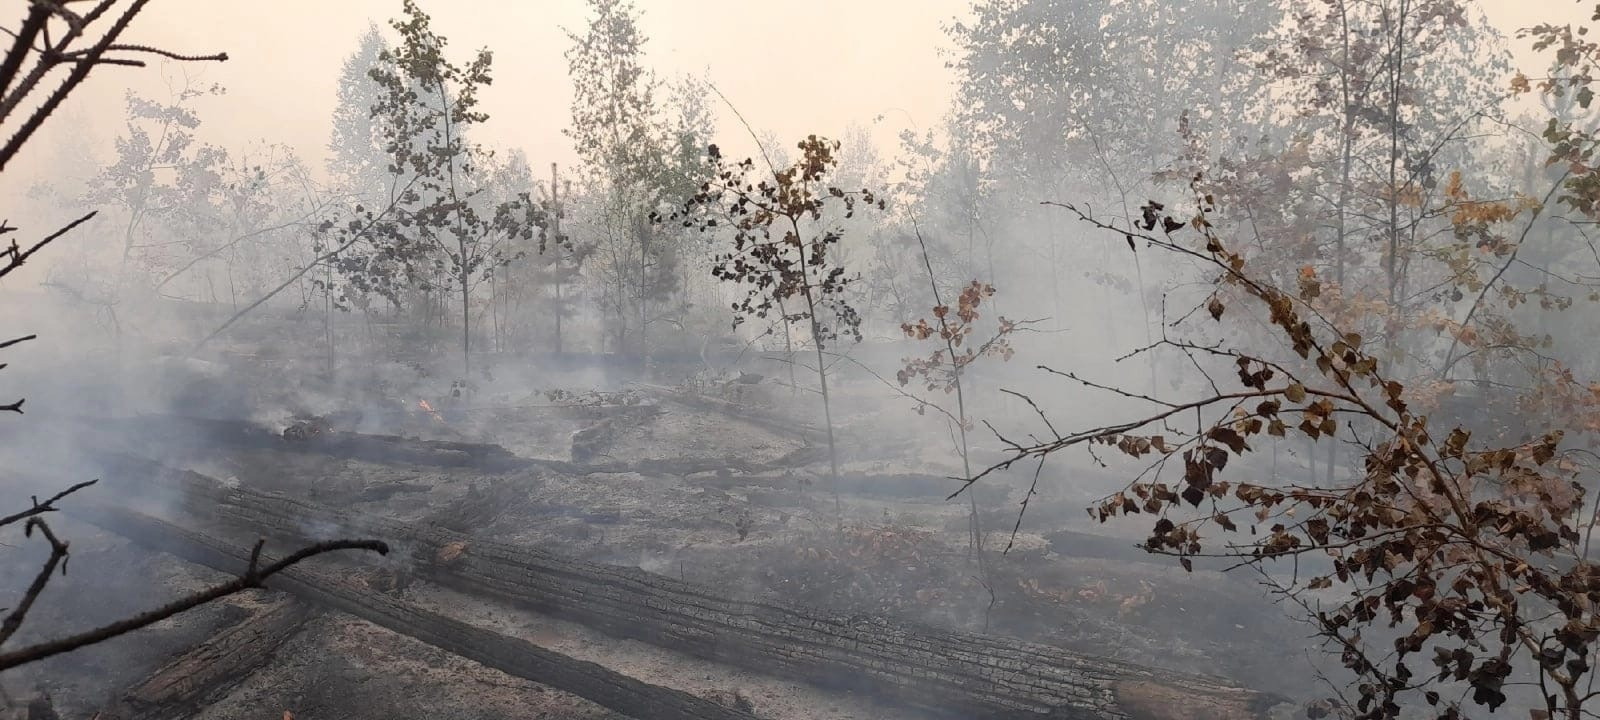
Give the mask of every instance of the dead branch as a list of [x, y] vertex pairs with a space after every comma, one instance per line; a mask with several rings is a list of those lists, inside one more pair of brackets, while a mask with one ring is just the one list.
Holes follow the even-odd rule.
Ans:
[[99, 211], [92, 211], [75, 220], [34, 244], [24, 251], [13, 241], [10, 247], [0, 252], [0, 256], [4, 257], [6, 262], [0, 269], [0, 277], [3, 277], [22, 265], [34, 254], [49, 244], [96, 216]]
[[[90, 646], [148, 626], [218, 599], [244, 591], [263, 587], [266, 580], [307, 559], [330, 552], [345, 550], [365, 550], [387, 555], [390, 547], [382, 541], [345, 539], [321, 542], [304, 547], [284, 558], [265, 566], [260, 565], [260, 553], [265, 541], [257, 541], [247, 567], [235, 580], [201, 591], [138, 615], [78, 634], [0, 654], [0, 672], [5, 670]], [[63, 543], [61, 547], [64, 556], [65, 547]]]
[[[0, 67], [0, 87], [10, 91], [0, 98], [0, 122], [5, 122], [52, 69], [63, 64], [71, 65], [70, 73], [35, 109], [0, 149], [0, 172], [4, 169], [26, 143], [77, 86], [85, 80], [93, 68], [101, 64], [143, 65], [139, 61], [105, 57], [118, 45], [117, 40], [145, 7], [149, 0], [133, 0], [99, 39], [87, 48], [75, 49], [71, 47], [84, 33], [85, 28], [113, 6], [115, 0], [104, 0], [73, 25], [60, 41], [34, 54], [32, 39], [43, 31], [46, 17], [55, 3], [34, 2], [23, 24], [23, 30]], [[36, 54], [35, 66], [13, 90], [10, 84], [26, 58], [12, 56]], [[196, 59], [226, 60], [226, 54], [216, 54]]]
[[31, 537], [35, 528], [50, 543], [50, 555], [26, 591], [23, 598], [15, 608], [8, 614], [0, 625], [0, 644], [4, 644], [21, 626], [28, 612], [45, 588], [59, 565], [64, 576], [66, 569], [66, 560], [68, 556], [68, 544], [58, 539], [42, 518], [30, 517], [25, 527], [25, 534]]
[[43, 503], [39, 502], [36, 496], [31, 499], [33, 505], [29, 509], [8, 515], [0, 518], [0, 528], [18, 521], [49, 512], [54, 512], [59, 509], [54, 504], [77, 491], [98, 484], [98, 479], [77, 483], [48, 498]]

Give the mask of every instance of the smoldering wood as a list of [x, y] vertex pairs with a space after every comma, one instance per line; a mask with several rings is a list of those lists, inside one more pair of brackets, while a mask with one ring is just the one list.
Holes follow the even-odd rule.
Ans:
[[661, 399], [694, 409], [721, 414], [778, 433], [802, 439], [810, 443], [819, 444], [825, 443], [827, 439], [826, 432], [788, 417], [712, 397], [683, 392], [676, 389], [657, 385], [635, 382], [630, 385]]
[[[182, 523], [219, 522], [246, 532], [293, 542], [304, 538], [304, 528], [316, 526], [378, 536], [408, 550], [419, 576], [448, 588], [576, 622], [617, 637], [637, 640], [700, 658], [832, 689], [864, 692], [902, 705], [947, 716], [995, 718], [1124, 718], [1146, 720], [1216, 720], [1261, 717], [1281, 699], [1240, 687], [1226, 679], [1186, 675], [1006, 638], [934, 629], [867, 616], [844, 617], [771, 600], [735, 599], [699, 586], [631, 568], [600, 565], [565, 558], [544, 550], [492, 542], [436, 527], [419, 527], [244, 488], [231, 489], [198, 474], [150, 465], [129, 468], [123, 482], [151, 483], [183, 493]], [[1151, 698], [1184, 698], [1180, 703]]]
[[[466, 467], [485, 472], [508, 472], [530, 468], [541, 468], [566, 475], [637, 473], [650, 476], [683, 476], [692, 484], [724, 490], [753, 487], [806, 490], [825, 478], [798, 469], [827, 460], [824, 446], [804, 446], [765, 462], [734, 455], [710, 458], [664, 458], [641, 461], [577, 462], [519, 457], [497, 444], [426, 440], [389, 435], [376, 435], [330, 430], [292, 441], [264, 426], [243, 420], [196, 418], [165, 415], [129, 420], [101, 420], [97, 429], [118, 431], [163, 442], [165, 447], [204, 446], [271, 450], [360, 460], [389, 465], [409, 464], [427, 467]], [[941, 499], [962, 486], [962, 481], [930, 474], [843, 472], [839, 479], [840, 493], [868, 497]], [[1010, 495], [1008, 489], [991, 484], [979, 484], [967, 489], [984, 504], [1004, 503]], [[412, 485], [374, 490], [376, 500], [385, 495], [420, 490]], [[995, 518], [1016, 512], [1010, 506]]]
[[[961, 487], [962, 481], [930, 474], [906, 473], [876, 473], [842, 472], [839, 477], [838, 488], [841, 493], [855, 496], [944, 501], [948, 495]], [[742, 474], [722, 473], [689, 477], [686, 482], [691, 485], [727, 490], [742, 488], [805, 489], [824, 481], [822, 476], [813, 476], [792, 472], [775, 474]], [[965, 491], [975, 494], [981, 504], [992, 505], [1006, 502], [1010, 495], [1009, 489], [993, 484], [977, 484]], [[1013, 505], [1006, 508], [1006, 512], [1015, 513]]]
[[162, 416], [148, 416], [133, 420], [97, 420], [98, 430], [121, 431], [129, 438], [148, 438], [174, 449], [221, 447], [270, 450], [351, 459], [382, 464], [408, 464], [426, 467], [465, 468], [483, 472], [509, 472], [538, 467], [566, 475], [637, 473], [654, 476], [685, 475], [723, 471], [767, 473], [799, 467], [826, 457], [824, 449], [806, 446], [769, 461], [755, 461], [739, 456], [708, 458], [667, 458], [628, 462], [577, 462], [519, 457], [498, 444], [434, 440], [330, 430], [289, 438], [262, 425], [243, 420]]
[[[337, 573], [301, 565], [273, 577], [265, 584], [311, 603], [341, 611], [483, 665], [572, 694], [633, 718], [672, 720], [756, 720], [756, 716], [681, 691], [649, 684], [603, 667], [420, 608], [413, 603], [357, 585]], [[146, 547], [225, 572], [234, 572], [249, 561], [251, 544], [211, 525], [203, 533], [111, 503], [96, 501], [74, 507], [73, 514]]]
[[[304, 602], [285, 596], [214, 636], [158, 670], [125, 693], [118, 706], [102, 714], [103, 718], [121, 720], [168, 720], [192, 715], [220, 698], [270, 662], [279, 648], [299, 631], [317, 613], [316, 609]], [[236, 567], [216, 569], [236, 572]]]
[[587, 463], [606, 454], [616, 438], [619, 423], [616, 417], [606, 417], [573, 433], [571, 439], [570, 456], [573, 463]]
[[510, 472], [549, 463], [517, 456], [498, 444], [419, 439], [393, 435], [369, 434], [327, 429], [301, 436], [289, 437], [264, 425], [239, 419], [190, 417], [175, 415], [148, 415], [135, 418], [79, 419], [97, 429], [119, 434], [132, 441], [147, 439], [163, 441], [168, 449], [183, 450], [220, 446], [241, 449], [261, 449], [350, 459], [389, 464], [399, 463], [426, 467], [467, 468], [488, 472]]

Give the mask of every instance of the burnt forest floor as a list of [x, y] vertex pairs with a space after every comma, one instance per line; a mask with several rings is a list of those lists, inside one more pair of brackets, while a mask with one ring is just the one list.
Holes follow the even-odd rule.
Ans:
[[[928, 433], [929, 421], [908, 422], [903, 407], [860, 409], [838, 420], [845, 453], [838, 496], [829, 485], [826, 456], [814, 442], [781, 427], [795, 415], [781, 389], [722, 386], [699, 390], [716, 406], [699, 406], [641, 388], [611, 392], [549, 390], [457, 401], [449, 396], [389, 398], [381, 410], [325, 414], [316, 421], [327, 429], [499, 445], [519, 457], [550, 462], [510, 470], [365, 460], [302, 450], [286, 439], [280, 448], [194, 442], [155, 453], [135, 441], [118, 448], [224, 481], [405, 521], [440, 525], [495, 541], [540, 546], [572, 557], [633, 567], [717, 588], [729, 596], [771, 597], [841, 613], [877, 614], [964, 631], [987, 632], [1175, 670], [1226, 676], [1249, 687], [1296, 696], [1310, 686], [1306, 628], [1291, 622], [1264, 594], [1249, 571], [1185, 573], [1174, 561], [1133, 556], [1141, 525], [1099, 525], [1088, 520], [1083, 506], [1117, 482], [1103, 471], [1043, 482], [1018, 533], [1011, 532], [1030, 476], [997, 476], [973, 488], [985, 551], [974, 553], [967, 495], [947, 501], [956, 467], [926, 458], [916, 437]], [[271, 717], [292, 706], [305, 717], [617, 717], [586, 701], [490, 670], [349, 617], [323, 613], [287, 642], [267, 668], [251, 676], [201, 716], [211, 718]], [[837, 697], [680, 657], [634, 642], [610, 640], [579, 627], [465, 598], [420, 581], [403, 591], [417, 603], [655, 682], [695, 692], [738, 687], [764, 718], [900, 717], [866, 698]], [[77, 526], [71, 577], [50, 591], [66, 599], [49, 609], [77, 625], [124, 608], [139, 607], [221, 576], [159, 555], [141, 555], [114, 538]], [[85, 686], [57, 683], [52, 692], [93, 699], [106, 688], [125, 686], [245, 612], [248, 595], [182, 616], [150, 632], [58, 661], [116, 668], [80, 667]], [[127, 590], [115, 604], [72, 585], [99, 564]], [[277, 432], [305, 418], [282, 412], [274, 419], [251, 418]], [[726, 407], [747, 408], [773, 423], [731, 416]], [[33, 555], [9, 550], [0, 560], [26, 564]], [[53, 664], [13, 682], [52, 677]], [[142, 651], [138, 662], [118, 659], [132, 646]]]

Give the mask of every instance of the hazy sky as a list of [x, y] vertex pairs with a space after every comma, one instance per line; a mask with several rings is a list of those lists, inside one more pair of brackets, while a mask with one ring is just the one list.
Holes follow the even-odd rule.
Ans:
[[[965, 10], [967, 0], [808, 0], [804, 3], [739, 0], [640, 0], [649, 64], [664, 75], [685, 72], [708, 75], [756, 128], [797, 139], [812, 131], [837, 136], [852, 121], [868, 124], [880, 113], [887, 116], [880, 135], [888, 142], [899, 127], [936, 123], [951, 93], [938, 48], [945, 45], [941, 24]], [[401, 11], [400, 0], [153, 0], [133, 32], [143, 42], [181, 51], [227, 51], [229, 62], [168, 66], [167, 75], [184, 73], [228, 87], [228, 95], [198, 104], [209, 139], [228, 145], [264, 138], [289, 143], [308, 156], [324, 151], [339, 68], [371, 20], [381, 24]], [[523, 147], [537, 167], [575, 157], [561, 131], [568, 119], [571, 94], [564, 53], [571, 44], [561, 29], [583, 30], [587, 12], [584, 0], [422, 0], [458, 60], [485, 44], [494, 51], [495, 82], [484, 94], [484, 107], [492, 117], [479, 136], [490, 145]], [[105, 68], [92, 77], [77, 106], [91, 110], [107, 141], [116, 132], [123, 84], [153, 93], [166, 93], [162, 79], [151, 71]]]
[[[941, 51], [950, 47], [942, 26], [968, 11], [970, 0], [635, 0], [643, 10], [649, 63], [662, 74], [705, 72], [759, 130], [773, 130], [787, 141], [814, 132], [838, 136], [851, 121], [871, 126], [887, 149], [900, 127], [935, 125], [948, 106], [952, 88]], [[183, 52], [228, 51], [230, 62], [167, 66], [165, 75], [186, 73], [228, 87], [229, 94], [200, 103], [205, 139], [231, 148], [262, 138], [290, 144], [310, 160], [320, 160], [325, 150], [338, 70], [370, 21], [381, 23], [400, 12], [400, 0], [153, 0], [131, 34], [139, 41]], [[495, 84], [484, 93], [484, 108], [493, 116], [480, 137], [491, 145], [523, 148], [537, 167], [574, 159], [562, 130], [569, 115], [570, 91], [563, 54], [570, 44], [561, 28], [580, 31], [586, 19], [585, 0], [422, 0], [459, 59], [485, 44], [495, 51]], [[158, 96], [166, 91], [160, 71], [106, 67], [93, 76], [72, 108], [92, 123], [95, 140], [107, 148], [120, 125], [122, 91], [129, 86]], [[1568, 0], [1482, 0], [1493, 22], [1508, 33], [1535, 22], [1576, 18], [1582, 5]], [[11, 16], [21, 17], [23, 0], [5, 0]], [[726, 117], [722, 133], [743, 132]], [[23, 162], [31, 166], [40, 159], [42, 146]]]

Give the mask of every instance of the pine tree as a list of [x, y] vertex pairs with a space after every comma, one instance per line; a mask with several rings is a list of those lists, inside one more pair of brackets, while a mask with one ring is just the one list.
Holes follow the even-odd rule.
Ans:
[[328, 165], [329, 174], [347, 191], [355, 193], [367, 202], [383, 202], [393, 176], [389, 171], [390, 159], [385, 147], [384, 136], [372, 111], [382, 98], [383, 88], [371, 75], [372, 70], [379, 68], [389, 47], [376, 24], [372, 24], [361, 37], [357, 49], [346, 58], [340, 75], [337, 92], [338, 101], [333, 114], [329, 148], [331, 155]]

